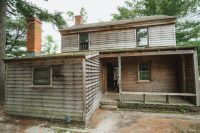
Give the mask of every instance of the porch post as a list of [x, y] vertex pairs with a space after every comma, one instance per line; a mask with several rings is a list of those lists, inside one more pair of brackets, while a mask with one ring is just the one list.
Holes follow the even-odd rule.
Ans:
[[121, 85], [121, 56], [118, 56], [118, 70], [119, 76], [118, 80], [119, 84], [119, 92], [120, 102], [122, 102], [122, 95], [121, 97], [122, 93], [121, 95], [122, 90]]
[[187, 92], [186, 87], [186, 75], [185, 70], [186, 72], [185, 67], [185, 60], [184, 55], [181, 55], [181, 60], [182, 74], [182, 89], [183, 93]]
[[199, 95], [200, 97], [199, 84], [199, 76], [198, 67], [198, 63], [197, 50], [195, 50], [193, 54], [193, 61], [194, 65], [193, 63], [194, 67], [193, 65], [194, 69], [194, 76], [195, 80], [194, 83], [195, 81], [194, 85], [195, 83], [196, 93], [196, 105], [199, 106], [200, 106], [200, 100]]

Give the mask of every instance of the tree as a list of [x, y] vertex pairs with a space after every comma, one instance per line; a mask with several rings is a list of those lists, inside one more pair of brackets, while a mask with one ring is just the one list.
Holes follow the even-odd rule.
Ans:
[[112, 14], [113, 20], [128, 19], [134, 18], [138, 16], [142, 16], [159, 15], [171, 15], [177, 16], [180, 18], [184, 17], [189, 14], [194, 13], [200, 13], [196, 10], [199, 10], [200, 0], [189, 0], [191, 1], [185, 0], [133, 0], [129, 1], [125, 1], [125, 6], [120, 6], [116, 9], [118, 9], [118, 13], [116, 13]]
[[38, 7], [36, 5], [29, 2], [27, 2], [23, 0], [8, 0], [6, 4], [7, 4], [7, 15], [6, 22], [7, 20], [6, 39], [6, 55], [9, 57], [16, 57], [25, 56], [26, 54], [26, 46], [25, 48], [26, 42], [26, 19], [30, 17], [37, 17], [43, 21], [52, 23], [53, 24], [57, 26], [58, 28], [64, 26], [62, 25], [66, 25], [66, 21], [65, 20], [62, 16], [62, 13], [60, 12], [50, 13], [46, 10]]
[[57, 52], [58, 48], [58, 44], [56, 44], [53, 38], [53, 36], [49, 35], [48, 34], [45, 38], [44, 42], [43, 40], [42, 49], [42, 53], [45, 54], [55, 54]]
[[26, 25], [26, 20], [23, 20], [26, 18], [22, 17], [16, 16], [16, 18], [13, 18], [7, 17], [6, 30], [6, 53], [7, 57], [16, 57], [25, 56], [26, 54], [26, 30], [27, 32]]
[[6, 12], [6, 0], [0, 0], [0, 101], [4, 98], [4, 94], [5, 82], [5, 65], [3, 60], [5, 51], [5, 43], [6, 37], [5, 33], [6, 34], [5, 30]]

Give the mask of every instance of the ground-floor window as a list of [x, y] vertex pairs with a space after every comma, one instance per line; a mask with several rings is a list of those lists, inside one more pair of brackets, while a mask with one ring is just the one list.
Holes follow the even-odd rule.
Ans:
[[50, 84], [51, 80], [51, 76], [50, 78], [51, 74], [51, 70], [50, 67], [36, 67], [38, 68], [33, 68], [33, 85], [50, 85], [51, 83]]
[[139, 68], [138, 66], [139, 71], [138, 75], [138, 79], [143, 81], [148, 80], [150, 80], [150, 63], [139, 63]]

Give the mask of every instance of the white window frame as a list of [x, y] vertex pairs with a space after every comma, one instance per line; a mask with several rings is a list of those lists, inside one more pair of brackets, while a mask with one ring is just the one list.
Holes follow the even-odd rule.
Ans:
[[[147, 27], [139, 27], [137, 28], [136, 29], [136, 46], [139, 47], [149, 47], [149, 28]], [[137, 32], [138, 34], [138, 29], [147, 29], [147, 45], [139, 45], [138, 41], [138, 37]]]
[[[151, 63], [149, 62], [139, 62], [138, 65], [138, 77], [137, 77], [139, 82], [147, 82], [151, 81]], [[144, 80], [140, 79], [140, 64], [142, 64], [143, 63], [147, 63], [149, 67], [149, 79], [148, 80]]]

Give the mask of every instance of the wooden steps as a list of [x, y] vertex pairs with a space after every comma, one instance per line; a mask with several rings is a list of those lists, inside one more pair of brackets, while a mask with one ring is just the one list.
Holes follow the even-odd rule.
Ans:
[[109, 93], [108, 94], [104, 94], [104, 95], [100, 102], [100, 108], [104, 110], [114, 111], [118, 109], [118, 94], [114, 93], [115, 94]]
[[117, 106], [111, 105], [101, 105], [100, 108], [104, 110], [112, 111], [116, 111], [117, 110]]

